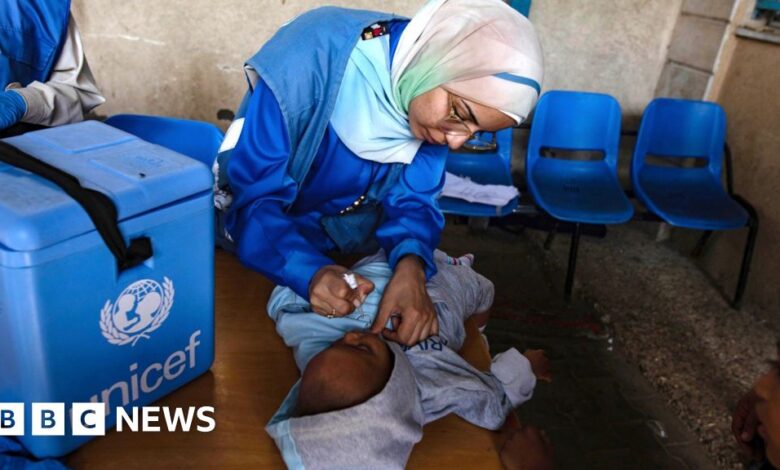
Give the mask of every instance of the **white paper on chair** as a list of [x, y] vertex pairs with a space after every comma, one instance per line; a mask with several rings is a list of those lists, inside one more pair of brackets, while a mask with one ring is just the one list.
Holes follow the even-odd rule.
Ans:
[[517, 188], [513, 186], [503, 185], [484, 185], [476, 183], [467, 178], [457, 176], [451, 173], [447, 172], [445, 178], [445, 183], [441, 195], [443, 197], [450, 197], [465, 200], [472, 203], [478, 203], [500, 207], [508, 204], [511, 200], [519, 195]]

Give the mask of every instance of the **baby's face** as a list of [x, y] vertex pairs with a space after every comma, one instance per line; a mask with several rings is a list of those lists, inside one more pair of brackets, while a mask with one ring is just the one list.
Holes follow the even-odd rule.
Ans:
[[354, 331], [347, 334], [311, 359], [303, 373], [299, 393], [300, 404], [308, 414], [350, 407], [366, 401], [381, 391], [388, 380], [392, 369], [392, 354], [386, 343], [377, 335], [371, 333]]
[[380, 380], [383, 386], [390, 372], [391, 362], [391, 353], [387, 345], [378, 335], [367, 332], [354, 331], [345, 334], [343, 338], [337, 341], [312, 359], [307, 367], [323, 367], [334, 370], [331, 377], [339, 376], [344, 380], [375, 384]]

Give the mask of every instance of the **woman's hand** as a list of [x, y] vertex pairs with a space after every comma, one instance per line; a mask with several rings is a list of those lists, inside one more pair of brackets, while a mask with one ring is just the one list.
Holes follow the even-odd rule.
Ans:
[[[432, 335], [438, 334], [438, 320], [432, 303], [425, 287], [425, 275], [421, 261], [415, 256], [411, 255], [403, 258], [398, 262], [393, 276], [385, 289], [374, 324], [370, 330], [375, 333], [382, 333], [385, 338], [407, 346], [411, 346]], [[394, 331], [384, 327], [391, 315], [398, 315], [398, 319], [393, 319]]]
[[309, 296], [312, 309], [317, 313], [324, 316], [344, 316], [353, 312], [355, 308], [363, 302], [368, 295], [375, 288], [372, 282], [358, 274], [354, 275], [359, 287], [351, 289], [343, 277], [348, 270], [344, 267], [337, 265], [328, 265], [321, 268], [312, 279], [309, 286]]

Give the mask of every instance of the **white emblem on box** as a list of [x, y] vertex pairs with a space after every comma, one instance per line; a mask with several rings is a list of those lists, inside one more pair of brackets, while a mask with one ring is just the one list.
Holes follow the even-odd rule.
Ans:
[[100, 313], [100, 326], [103, 336], [112, 344], [121, 346], [132, 342], [133, 347], [140, 338], [150, 339], [149, 334], [159, 328], [166, 319], [173, 304], [175, 290], [172, 281], [164, 276], [163, 286], [151, 279], [145, 279], [134, 282], [122, 291], [113, 304], [108, 299]]

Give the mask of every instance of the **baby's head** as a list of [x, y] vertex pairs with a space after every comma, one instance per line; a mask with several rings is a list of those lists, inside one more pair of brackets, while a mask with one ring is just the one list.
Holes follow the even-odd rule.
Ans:
[[[380, 337], [368, 333], [354, 332], [348, 334], [309, 361], [303, 375], [266, 428], [282, 452], [285, 462], [291, 468], [403, 468], [415, 443], [421, 440], [424, 417], [414, 369], [400, 346], [394, 343], [385, 343]], [[347, 444], [349, 452], [338, 452], [333, 450], [345, 449]], [[376, 439], [365, 436], [382, 436]]]
[[354, 331], [347, 334], [311, 359], [301, 377], [295, 415], [306, 416], [353, 407], [366, 401], [380, 392], [387, 383], [393, 368], [393, 355], [388, 346], [378, 335], [367, 332]]

